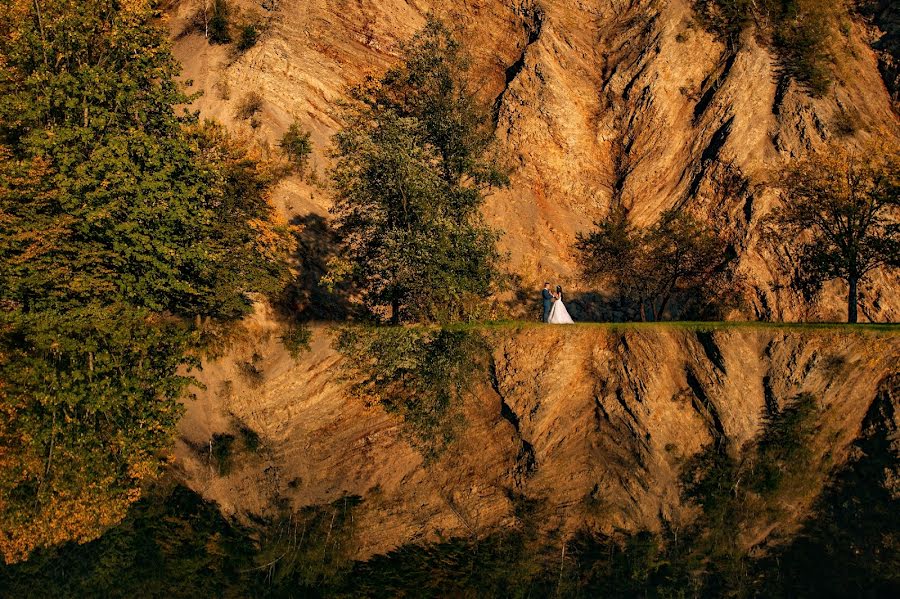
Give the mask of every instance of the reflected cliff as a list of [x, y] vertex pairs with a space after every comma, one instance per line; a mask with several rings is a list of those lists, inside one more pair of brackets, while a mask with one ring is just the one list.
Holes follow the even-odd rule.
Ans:
[[[384, 329], [315, 327], [310, 350], [294, 360], [266, 330], [221, 359], [206, 363], [200, 377], [205, 386], [189, 404], [171, 473], [133, 509], [127, 520], [93, 543], [47, 551], [0, 573], [0, 586], [16, 596], [598, 596], [889, 596], [898, 590], [898, 526], [900, 339], [892, 329], [799, 328], [754, 325], [576, 326], [496, 325], [433, 329], [416, 327]], [[251, 358], [255, 376], [245, 374]]]

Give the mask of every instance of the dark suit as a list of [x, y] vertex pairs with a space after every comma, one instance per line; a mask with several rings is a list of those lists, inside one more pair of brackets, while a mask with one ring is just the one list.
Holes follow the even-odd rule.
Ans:
[[542, 322], [547, 322], [548, 320], [552, 305], [553, 300], [553, 296], [549, 290], [545, 288], [542, 290], [543, 306]]

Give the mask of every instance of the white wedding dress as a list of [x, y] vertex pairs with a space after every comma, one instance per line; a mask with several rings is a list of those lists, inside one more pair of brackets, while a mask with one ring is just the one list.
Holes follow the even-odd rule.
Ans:
[[574, 324], [573, 320], [569, 314], [562, 300], [562, 295], [553, 303], [548, 319], [548, 323], [553, 324]]

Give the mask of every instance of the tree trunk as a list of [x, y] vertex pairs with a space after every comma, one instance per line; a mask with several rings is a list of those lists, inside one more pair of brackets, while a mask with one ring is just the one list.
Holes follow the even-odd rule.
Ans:
[[400, 303], [398, 299], [393, 299], [391, 303], [391, 316], [390, 323], [393, 325], [398, 325], [400, 320]]
[[857, 323], [857, 313], [858, 291], [858, 277], [852, 275], [848, 280], [849, 287], [848, 296], [848, 323]]
[[663, 317], [666, 308], [671, 296], [670, 294], [666, 294], [663, 298], [660, 305], [659, 309], [657, 313], [660, 319]]
[[[666, 308], [676, 288], [677, 280], [677, 275], [668, 286], [663, 291], [663, 293], [659, 308], [655, 313], [659, 320], [662, 320]], [[654, 303], [654, 310], [655, 308], [655, 301]]]

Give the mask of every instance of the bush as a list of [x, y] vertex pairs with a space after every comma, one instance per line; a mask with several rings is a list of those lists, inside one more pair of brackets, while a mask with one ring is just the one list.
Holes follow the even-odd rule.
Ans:
[[212, 12], [208, 22], [207, 34], [210, 42], [216, 44], [226, 44], [231, 42], [230, 25], [229, 20], [230, 10], [226, 0], [215, 0]]
[[851, 136], [862, 128], [862, 118], [858, 109], [852, 107], [848, 108], [840, 107], [840, 110], [832, 117], [831, 125], [836, 135], [840, 137], [844, 137]]
[[831, 4], [820, 0], [694, 0], [694, 9], [708, 30], [717, 34], [732, 46], [738, 44], [742, 31], [753, 23], [758, 23], [762, 33], [767, 35], [778, 56], [781, 68], [784, 73], [806, 87], [811, 95], [820, 96], [827, 91], [831, 80], [830, 65], [831, 57], [827, 47], [834, 9]]
[[827, 42], [830, 31], [830, 21], [828, 13], [814, 1], [796, 1], [779, 4], [788, 6], [773, 24], [773, 40], [780, 59], [782, 70], [788, 75], [806, 87], [810, 94], [816, 97], [820, 97], [827, 92], [831, 82], [830, 64], [831, 60]]
[[302, 174], [305, 171], [312, 149], [310, 138], [310, 133], [302, 130], [297, 122], [293, 122], [290, 126], [282, 138], [280, 145], [287, 158], [291, 161], [298, 173]]
[[237, 117], [244, 120], [251, 119], [259, 113], [262, 109], [264, 101], [263, 97], [258, 92], [252, 91], [242, 97], [237, 106], [235, 113]]
[[309, 350], [309, 345], [312, 335], [312, 331], [307, 327], [297, 323], [292, 323], [287, 328], [281, 338], [282, 343], [292, 358], [297, 359], [304, 352]]
[[240, 363], [238, 367], [240, 373], [250, 387], [253, 388], [259, 387], [264, 381], [264, 374], [257, 364], [261, 359], [261, 355], [254, 353], [251, 360]]
[[261, 31], [258, 25], [254, 23], [249, 23], [241, 26], [240, 35], [237, 44], [237, 50], [240, 52], [245, 52], [254, 46], [258, 41], [261, 34]]

